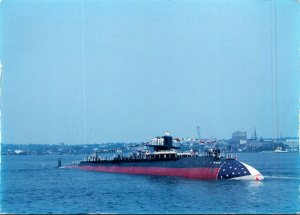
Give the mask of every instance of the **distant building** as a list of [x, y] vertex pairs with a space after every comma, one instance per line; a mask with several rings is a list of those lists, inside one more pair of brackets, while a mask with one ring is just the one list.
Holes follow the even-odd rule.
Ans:
[[288, 138], [290, 139], [286, 139], [284, 142], [284, 144], [288, 146], [290, 151], [298, 151], [299, 149], [299, 142], [298, 138]]
[[236, 145], [243, 144], [247, 143], [247, 132], [245, 131], [234, 131], [236, 132], [232, 133], [232, 137], [230, 142], [232, 145]]
[[250, 139], [246, 142], [248, 143], [246, 144], [244, 149], [246, 150], [244, 151], [252, 152], [259, 151], [259, 148], [264, 146], [268, 144], [262, 141], [260, 141], [256, 139]]
[[240, 140], [240, 144], [246, 144], [247, 142], [247, 140]]
[[256, 129], [255, 127], [254, 134], [254, 138], [256, 141], [257, 137]]

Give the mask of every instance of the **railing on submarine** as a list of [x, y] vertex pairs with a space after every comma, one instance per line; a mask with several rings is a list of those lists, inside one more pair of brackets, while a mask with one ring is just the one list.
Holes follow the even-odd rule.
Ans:
[[[227, 154], [225, 157], [224, 155], [219, 148], [210, 148], [205, 150], [203, 154], [202, 153], [200, 154], [196, 151], [190, 150], [192, 151], [184, 152], [177, 152], [176, 150], [172, 150], [160, 151], [151, 153], [148, 151], [146, 151], [142, 153], [133, 153], [129, 156], [124, 156], [119, 154], [112, 157], [100, 157], [97, 153], [94, 155], [86, 157], [82, 162], [111, 162], [132, 161], [138, 161], [153, 160], [151, 161], [160, 160], [169, 160], [178, 159], [184, 157], [211, 157], [215, 159], [219, 159], [223, 158], [228, 159], [237, 159], [237, 157], [233, 157], [232, 154]], [[78, 164], [78, 162], [75, 163]]]

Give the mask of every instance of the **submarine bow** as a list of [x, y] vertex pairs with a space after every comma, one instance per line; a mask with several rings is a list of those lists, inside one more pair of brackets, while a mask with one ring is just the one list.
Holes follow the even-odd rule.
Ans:
[[245, 180], [257, 180], [255, 181], [263, 180], [264, 178], [260, 172], [253, 167], [249, 165], [242, 162], [240, 162], [236, 160], [226, 160], [220, 167], [220, 169], [218, 174], [218, 178], [221, 179], [226, 179]]

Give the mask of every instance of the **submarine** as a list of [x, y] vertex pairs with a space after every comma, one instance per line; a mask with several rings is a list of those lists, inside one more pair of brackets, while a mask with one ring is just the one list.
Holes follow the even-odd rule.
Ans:
[[220, 149], [218, 148], [212, 148], [205, 150], [203, 154], [198, 154], [193, 151], [183, 152], [178, 152], [179, 147], [173, 146], [173, 138], [167, 131], [164, 136], [158, 137], [151, 141], [145, 146], [152, 148], [152, 151], [146, 150], [131, 154], [130, 156], [116, 155], [112, 158], [103, 157], [98, 155], [97, 153], [87, 157], [81, 161], [73, 163], [63, 167], [65, 168], [78, 169], [92, 171], [115, 173], [168, 176], [181, 177], [193, 179], [214, 180], [222, 180], [226, 179], [235, 180], [252, 180], [259, 181], [264, 179], [263, 175], [256, 169], [248, 164], [239, 161], [231, 156], [221, 156]]

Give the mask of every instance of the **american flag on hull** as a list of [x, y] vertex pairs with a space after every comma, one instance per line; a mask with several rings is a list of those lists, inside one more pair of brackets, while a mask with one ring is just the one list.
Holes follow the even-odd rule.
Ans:
[[220, 168], [218, 176], [218, 178], [223, 179], [227, 179], [244, 176], [251, 175], [251, 174], [247, 168], [240, 162], [236, 160], [229, 160], [225, 162], [224, 163]]

